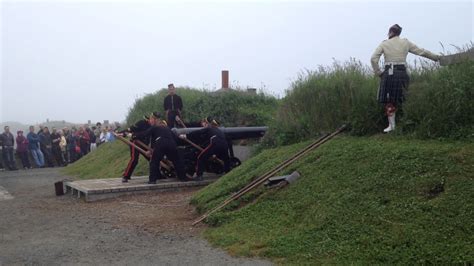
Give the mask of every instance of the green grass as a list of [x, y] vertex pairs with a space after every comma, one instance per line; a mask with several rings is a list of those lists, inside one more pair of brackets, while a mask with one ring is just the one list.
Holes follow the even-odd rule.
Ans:
[[[71, 175], [81, 179], [116, 178], [121, 177], [127, 165], [130, 158], [129, 148], [123, 143], [118, 140], [112, 143], [107, 143], [100, 145], [96, 151], [90, 153], [74, 163], [69, 165], [62, 170], [63, 174]], [[138, 165], [133, 174], [137, 176], [144, 175], [148, 175], [148, 162], [144, 157], [140, 157]]]
[[[265, 146], [285, 145], [303, 141], [325, 132], [329, 132], [345, 123], [350, 123], [352, 127], [351, 135], [366, 136], [375, 134], [382, 131], [387, 125], [387, 120], [383, 110], [383, 106], [377, 102], [377, 93], [380, 79], [374, 76], [371, 69], [359, 61], [352, 60], [345, 62], [335, 62], [330, 66], [321, 66], [317, 69], [301, 73], [293, 83], [281, 103], [274, 120], [270, 120], [270, 132], [266, 135]], [[411, 80], [406, 99], [397, 116], [398, 125], [397, 134], [415, 137], [421, 139], [437, 139], [474, 140], [474, 90], [474, 61], [442, 67], [422, 61], [422, 66], [410, 69]]]
[[[209, 217], [207, 221], [211, 226], [204, 234], [214, 245], [224, 248], [232, 254], [246, 256], [263, 256], [282, 264], [398, 264], [431, 263], [443, 264], [474, 261], [474, 196], [474, 147], [473, 143], [411, 140], [388, 136], [360, 137], [344, 137], [337, 138], [311, 153], [280, 174], [286, 174], [298, 169], [302, 176], [296, 183], [279, 190], [261, 188], [225, 209]], [[264, 151], [215, 183], [200, 191], [192, 200], [201, 212], [210, 209], [251, 180], [268, 170], [308, 144], [307, 142]], [[429, 191], [443, 181], [445, 191], [436, 196], [430, 195]]]

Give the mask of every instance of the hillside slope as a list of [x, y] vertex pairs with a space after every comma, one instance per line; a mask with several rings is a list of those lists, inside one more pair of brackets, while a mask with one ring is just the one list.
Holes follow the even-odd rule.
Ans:
[[[130, 158], [129, 148], [123, 143], [119, 141], [117, 141], [110, 143], [101, 144], [96, 151], [90, 153], [72, 164], [66, 167], [61, 171], [65, 174], [74, 176], [83, 179], [89, 179], [121, 177], [125, 168]], [[148, 162], [142, 155], [139, 160], [139, 163], [133, 174], [134, 176], [148, 175]]]
[[[317, 264], [382, 263], [387, 264], [469, 262], [474, 261], [474, 224], [474, 143], [409, 140], [387, 136], [375, 136], [370, 138], [339, 137], [324, 145], [290, 167], [282, 175], [297, 170], [302, 174], [298, 182], [279, 190], [262, 188], [212, 216], [206, 221], [213, 226], [204, 233], [212, 243], [238, 255], [268, 257], [279, 263], [290, 264]], [[202, 190], [192, 199], [199, 211], [210, 209], [250, 180], [260, 175], [308, 144], [307, 142], [265, 151], [211, 185]], [[253, 202], [244, 206], [245, 201]]]

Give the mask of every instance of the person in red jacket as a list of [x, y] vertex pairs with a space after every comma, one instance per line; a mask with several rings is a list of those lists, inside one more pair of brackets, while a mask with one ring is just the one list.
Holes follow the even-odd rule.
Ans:
[[27, 138], [23, 135], [23, 131], [19, 130], [21, 131], [17, 131], [16, 144], [17, 142], [17, 148], [16, 150], [22, 162], [24, 169], [31, 169], [32, 167], [29, 161], [28, 154], [28, 142]]
[[81, 157], [87, 154], [88, 149], [90, 145], [90, 139], [89, 134], [85, 131], [83, 127], [80, 127], [78, 131], [76, 133], [76, 138], [78, 142], [78, 146], [79, 146], [81, 151], [79, 157]]

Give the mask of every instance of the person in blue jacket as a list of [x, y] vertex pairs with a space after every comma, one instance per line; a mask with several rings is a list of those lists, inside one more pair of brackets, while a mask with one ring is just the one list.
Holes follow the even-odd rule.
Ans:
[[37, 167], [44, 168], [44, 156], [40, 149], [39, 142], [40, 144], [40, 139], [38, 135], [35, 132], [34, 126], [30, 126], [29, 129], [30, 132], [28, 133], [27, 137], [29, 144], [28, 142], [28, 147], [37, 166]]

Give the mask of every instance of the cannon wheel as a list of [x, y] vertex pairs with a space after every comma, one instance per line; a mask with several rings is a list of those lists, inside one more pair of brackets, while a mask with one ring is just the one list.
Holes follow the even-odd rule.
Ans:
[[175, 171], [173, 170], [169, 170], [162, 167], [160, 167], [160, 170], [162, 177], [167, 178], [175, 178], [176, 176]]
[[163, 167], [160, 164], [160, 171], [163, 178], [176, 178], [176, 173], [173, 167], [172, 166], [168, 169]]
[[224, 172], [224, 168], [222, 164], [219, 162], [215, 160], [210, 159], [207, 163], [206, 168], [207, 172], [218, 174], [222, 174]]
[[241, 161], [236, 157], [232, 157], [231, 159], [230, 157], [230, 168], [232, 169], [237, 167], [241, 165]]
[[186, 165], [185, 167], [185, 171], [187, 175], [192, 176], [194, 175], [195, 171], [195, 167], [192, 163], [191, 165]]

